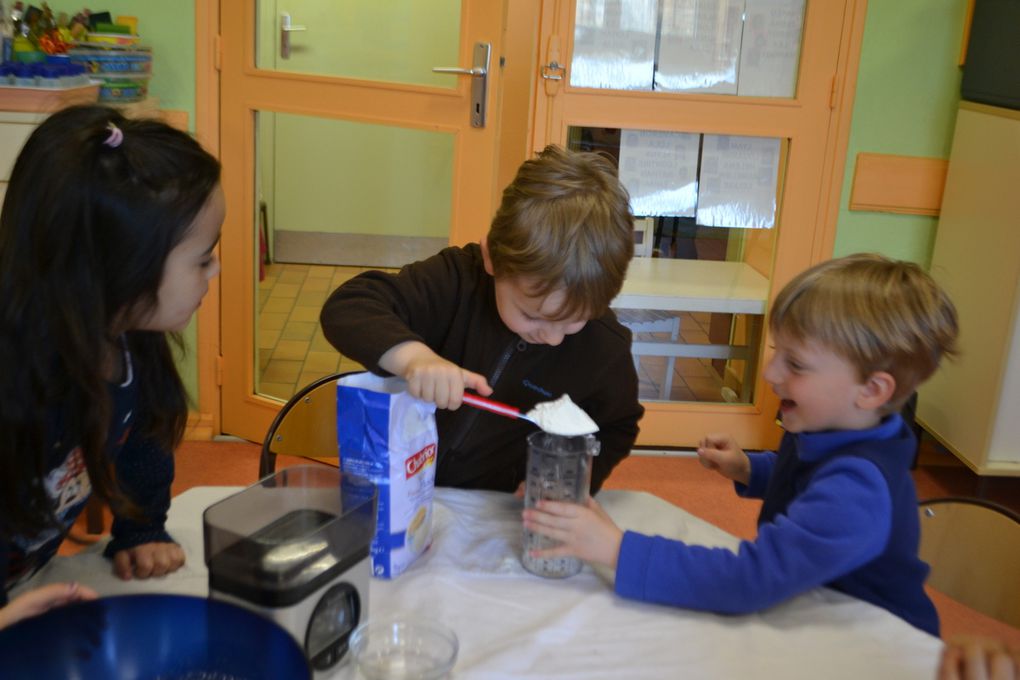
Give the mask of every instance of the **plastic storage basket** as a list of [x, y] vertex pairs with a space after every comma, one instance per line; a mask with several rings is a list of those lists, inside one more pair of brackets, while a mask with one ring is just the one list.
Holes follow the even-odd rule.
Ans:
[[126, 103], [142, 101], [146, 98], [148, 93], [149, 75], [145, 74], [134, 75], [130, 74], [116, 75], [104, 74], [97, 78], [100, 82], [99, 101], [113, 103]]
[[68, 55], [71, 61], [85, 66], [88, 72], [94, 74], [150, 74], [152, 69], [152, 53], [148, 51], [104, 50], [71, 50]]

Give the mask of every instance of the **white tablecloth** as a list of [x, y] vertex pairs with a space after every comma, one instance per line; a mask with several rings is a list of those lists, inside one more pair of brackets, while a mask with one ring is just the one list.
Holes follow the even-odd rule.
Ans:
[[[707, 614], [624, 600], [616, 596], [608, 582], [589, 568], [566, 580], [548, 580], [526, 573], [518, 559], [521, 545], [520, 500], [502, 493], [438, 489], [436, 496], [434, 545], [412, 568], [393, 581], [373, 580], [369, 595], [369, 617], [399, 613], [439, 620], [457, 632], [461, 648], [452, 678], [468, 680], [488, 678], [574, 678], [581, 680], [632, 678], [792, 678], [933, 679], [942, 642], [879, 608], [827, 589], [817, 589], [759, 614], [738, 617]], [[74, 557], [56, 558], [26, 586], [73, 578], [106, 594], [136, 592], [207, 593], [207, 576], [203, 560], [201, 513], [207, 505], [235, 491], [237, 487], [197, 487], [175, 497], [167, 528], [185, 548], [189, 561], [183, 569], [163, 579], [123, 582], [115, 578], [99, 544]], [[655, 496], [643, 492], [603, 491], [598, 498], [621, 526], [704, 545], [735, 547], [738, 539]], [[358, 677], [349, 664], [334, 675], [339, 679]]]

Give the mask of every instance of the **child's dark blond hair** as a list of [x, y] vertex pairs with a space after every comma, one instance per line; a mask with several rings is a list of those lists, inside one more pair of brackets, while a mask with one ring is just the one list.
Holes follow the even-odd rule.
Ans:
[[604, 314], [622, 287], [628, 264], [634, 254], [633, 217], [630, 212], [628, 193], [619, 181], [613, 163], [599, 154], [569, 151], [549, 145], [535, 158], [523, 163], [512, 183], [504, 190], [501, 204], [493, 220], [487, 238], [487, 246], [495, 278], [525, 277], [533, 295], [544, 296], [561, 289], [565, 290], [564, 305], [559, 311], [559, 318], [596, 318]]
[[888, 372], [896, 380], [896, 390], [882, 413], [897, 411], [918, 386], [933, 374], [942, 358], [957, 354], [958, 321], [955, 308], [948, 296], [930, 276], [914, 263], [894, 260], [875, 254], [856, 254], [821, 263], [801, 273], [782, 289], [773, 305], [768, 319], [771, 331], [801, 342], [813, 339], [850, 362], [863, 380], [876, 371]]

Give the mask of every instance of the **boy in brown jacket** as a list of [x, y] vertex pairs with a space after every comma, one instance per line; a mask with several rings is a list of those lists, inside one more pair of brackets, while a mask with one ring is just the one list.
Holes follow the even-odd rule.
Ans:
[[436, 481], [437, 485], [514, 491], [525, 478], [526, 436], [535, 429], [531, 424], [460, 406], [465, 388], [525, 410], [566, 393], [598, 423], [601, 450], [592, 467], [592, 492], [598, 490], [614, 466], [630, 453], [643, 411], [637, 397], [637, 378], [630, 351], [631, 335], [608, 307], [619, 292], [633, 251], [633, 222], [627, 194], [610, 162], [596, 154], [571, 152], [550, 145], [536, 158], [525, 162], [507, 189], [484, 242], [446, 249], [428, 259], [405, 266], [398, 274], [368, 271], [340, 286], [325, 303], [320, 320], [326, 338], [341, 352], [376, 373], [405, 377], [411, 395], [436, 403], [439, 440]]

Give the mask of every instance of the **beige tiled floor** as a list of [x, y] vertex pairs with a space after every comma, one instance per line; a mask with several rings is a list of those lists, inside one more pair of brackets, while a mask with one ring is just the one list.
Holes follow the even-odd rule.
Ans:
[[260, 380], [258, 392], [286, 400], [301, 387], [321, 377], [340, 371], [359, 370], [360, 365], [340, 355], [325, 339], [318, 324], [319, 312], [329, 293], [343, 282], [364, 270], [360, 268], [290, 264], [270, 264], [265, 267], [265, 277], [259, 285], [259, 314], [257, 336]]
[[[286, 400], [302, 386], [331, 373], [362, 369], [359, 364], [339, 354], [325, 339], [318, 324], [319, 312], [329, 293], [346, 280], [365, 270], [361, 268], [294, 264], [270, 264], [265, 267], [265, 277], [259, 287], [259, 312], [257, 338], [260, 393]], [[680, 401], [722, 401], [722, 380], [709, 359], [678, 358], [675, 362], [670, 399]], [[638, 368], [640, 397], [644, 400], [659, 399], [667, 365], [666, 357], [640, 357]], [[685, 313], [680, 315], [680, 335], [686, 343], [707, 343], [711, 315], [707, 313]], [[639, 333], [635, 338], [643, 340], [667, 340], [667, 333]]]

